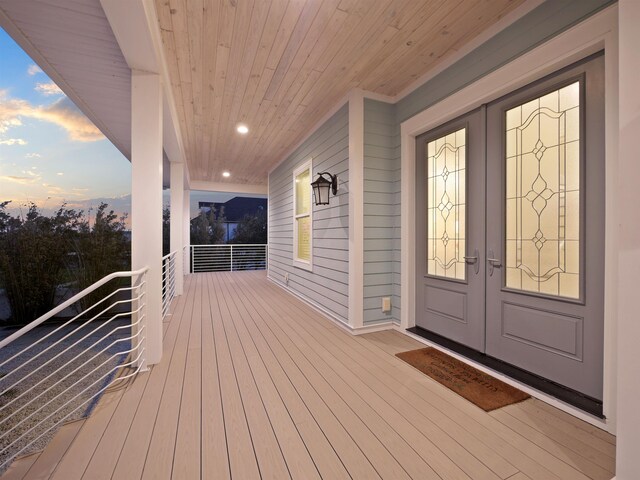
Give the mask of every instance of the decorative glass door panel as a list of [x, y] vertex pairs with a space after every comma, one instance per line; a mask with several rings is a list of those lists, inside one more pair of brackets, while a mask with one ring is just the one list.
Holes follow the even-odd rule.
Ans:
[[450, 279], [466, 280], [465, 255], [465, 200], [466, 148], [466, 128], [462, 128], [428, 142], [426, 152], [427, 192], [427, 274]]
[[580, 91], [580, 82], [576, 81], [568, 85], [510, 109], [505, 112], [506, 200], [506, 284], [507, 288], [576, 299], [580, 298]]

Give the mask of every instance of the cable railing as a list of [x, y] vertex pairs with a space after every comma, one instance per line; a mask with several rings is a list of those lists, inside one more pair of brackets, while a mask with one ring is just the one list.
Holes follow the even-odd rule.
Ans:
[[[133, 272], [116, 272], [95, 283], [11, 335], [0, 341], [0, 473], [17, 457], [42, 449], [64, 423], [87, 416], [100, 397], [109, 386], [133, 376], [146, 367], [145, 347], [146, 331], [146, 281], [147, 267]], [[44, 322], [69, 308], [81, 310], [70, 319], [54, 324]], [[96, 294], [100, 295], [110, 286], [110, 292], [87, 308], [81, 307]]]
[[267, 245], [263, 244], [217, 244], [213, 245], [191, 245], [191, 273], [251, 270], [263, 270], [267, 268]]
[[176, 258], [177, 252], [173, 251], [162, 258], [162, 317], [165, 318], [169, 312], [171, 303], [175, 296], [176, 288]]

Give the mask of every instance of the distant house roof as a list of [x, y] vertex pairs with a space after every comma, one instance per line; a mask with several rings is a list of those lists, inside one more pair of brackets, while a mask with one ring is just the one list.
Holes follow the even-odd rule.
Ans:
[[252, 214], [261, 209], [267, 210], [267, 198], [261, 198], [234, 197], [234, 198], [224, 203], [220, 203], [201, 201], [198, 203], [200, 209], [214, 207], [218, 213], [223, 206], [226, 220], [229, 222], [238, 222], [247, 214]]

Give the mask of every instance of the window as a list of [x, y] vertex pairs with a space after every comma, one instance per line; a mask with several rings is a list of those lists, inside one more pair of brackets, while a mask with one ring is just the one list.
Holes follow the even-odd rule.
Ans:
[[294, 170], [293, 176], [294, 206], [293, 218], [294, 230], [294, 236], [293, 259], [295, 266], [309, 270], [312, 268], [312, 211], [311, 200], [312, 162], [310, 158], [309, 160]]
[[465, 280], [465, 263], [463, 258], [465, 254], [465, 216], [466, 202], [465, 197], [466, 147], [466, 127], [429, 142], [427, 148], [427, 274], [450, 279]]
[[507, 268], [506, 287], [570, 298], [580, 298], [580, 81], [564, 87], [506, 111], [507, 211], [506, 226]]

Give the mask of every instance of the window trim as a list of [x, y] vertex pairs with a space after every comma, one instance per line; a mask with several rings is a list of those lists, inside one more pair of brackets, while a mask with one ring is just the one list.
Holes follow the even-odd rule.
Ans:
[[[293, 266], [299, 268], [309, 271], [313, 271], [313, 197], [311, 188], [309, 188], [309, 193], [310, 197], [309, 202], [310, 207], [308, 213], [304, 214], [296, 214], [297, 196], [296, 181], [296, 177], [308, 170], [310, 180], [313, 180], [313, 172], [312, 159], [311, 157], [293, 170], [292, 180], [293, 196], [292, 214], [293, 234], [293, 243], [292, 256]], [[297, 219], [308, 217], [311, 225], [311, 232], [309, 244], [310, 256], [309, 261], [298, 258], [298, 236]]]

